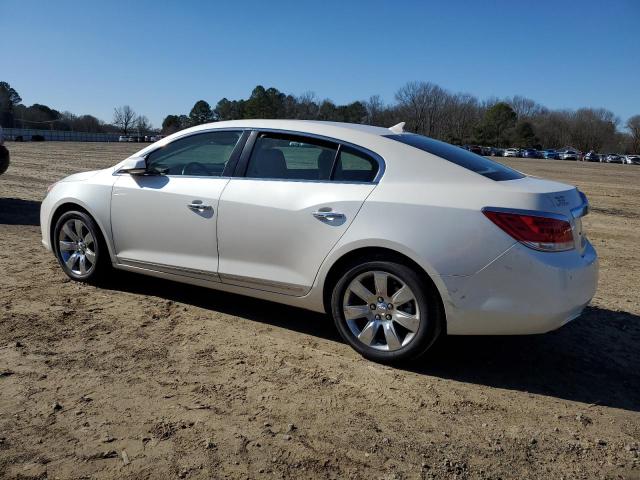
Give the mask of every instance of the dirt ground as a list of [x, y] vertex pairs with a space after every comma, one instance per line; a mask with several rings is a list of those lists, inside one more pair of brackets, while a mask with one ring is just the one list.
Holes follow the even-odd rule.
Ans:
[[578, 185], [589, 196], [593, 209], [585, 221], [585, 228], [601, 257], [599, 291], [583, 317], [550, 335], [523, 337], [454, 337], [445, 339], [425, 358], [408, 369], [389, 368], [364, 360], [340, 340], [328, 317], [252, 299], [119, 272], [106, 289], [70, 282], [40, 243], [39, 205], [48, 184], [70, 173], [110, 166], [138, 148], [137, 144], [9, 143], [13, 163], [0, 179], [0, 478], [234, 478], [337, 478], [390, 479], [419, 478], [544, 479], [640, 478], [640, 167], [541, 160], [514, 160], [505, 162], [525, 172]]

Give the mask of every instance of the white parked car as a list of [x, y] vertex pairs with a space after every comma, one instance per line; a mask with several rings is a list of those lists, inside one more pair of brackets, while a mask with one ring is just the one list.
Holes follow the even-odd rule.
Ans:
[[508, 148], [503, 151], [503, 156], [506, 157], [519, 157], [520, 155], [520, 150], [516, 148]]
[[624, 156], [624, 163], [629, 164], [631, 164], [640, 165], [640, 155], [632, 154]]
[[566, 150], [559, 152], [559, 158], [562, 160], [579, 160], [579, 153], [575, 151], [571, 150]]
[[41, 208], [42, 243], [54, 253], [66, 275], [78, 281], [96, 282], [110, 271], [112, 267], [246, 295], [331, 314], [343, 338], [365, 357], [386, 363], [420, 356], [441, 334], [530, 334], [550, 331], [577, 317], [595, 293], [598, 269], [597, 255], [582, 230], [582, 216], [588, 212], [586, 197], [573, 186], [531, 177], [458, 147], [393, 128], [310, 121], [246, 120], [201, 125], [170, 135], [111, 168], [72, 175], [51, 186]]
[[118, 137], [118, 142], [129, 142], [129, 136], [122, 135]]

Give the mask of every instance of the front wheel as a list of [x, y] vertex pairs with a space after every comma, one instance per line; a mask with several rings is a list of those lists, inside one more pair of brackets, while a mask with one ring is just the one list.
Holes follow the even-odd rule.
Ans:
[[416, 358], [426, 352], [441, 333], [443, 317], [437, 294], [432, 286], [428, 284], [412, 269], [405, 265], [388, 261], [370, 261], [348, 268], [333, 288], [331, 300], [332, 314], [338, 330], [343, 338], [357, 351], [366, 358], [383, 363], [394, 363]]
[[108, 252], [100, 231], [95, 222], [89, 215], [80, 211], [70, 211], [61, 215], [54, 228], [53, 237], [53, 246], [56, 257], [63, 270], [71, 279], [83, 282], [95, 283], [105, 277], [111, 266]]

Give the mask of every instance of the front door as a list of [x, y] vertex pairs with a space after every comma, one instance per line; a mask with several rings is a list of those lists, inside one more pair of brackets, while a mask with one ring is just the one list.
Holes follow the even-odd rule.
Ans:
[[120, 175], [113, 188], [111, 207], [111, 219], [114, 242], [118, 262], [125, 265], [208, 279], [217, 279], [218, 255], [216, 224], [220, 195], [229, 180], [222, 176], [230, 161], [239, 155], [241, 131], [211, 131], [180, 138], [149, 154], [147, 158], [148, 175], [134, 176], [126, 174]]

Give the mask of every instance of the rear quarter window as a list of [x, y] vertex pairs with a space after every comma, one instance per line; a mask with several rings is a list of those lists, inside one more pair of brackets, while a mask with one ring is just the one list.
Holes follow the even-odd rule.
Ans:
[[385, 137], [416, 148], [439, 157], [492, 180], [499, 181], [512, 180], [524, 178], [524, 175], [516, 171], [499, 163], [456, 146], [420, 135], [414, 134], [398, 134], [396, 135], [386, 135]]

